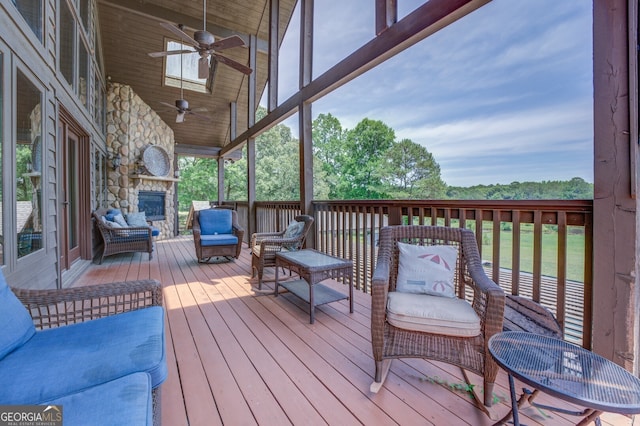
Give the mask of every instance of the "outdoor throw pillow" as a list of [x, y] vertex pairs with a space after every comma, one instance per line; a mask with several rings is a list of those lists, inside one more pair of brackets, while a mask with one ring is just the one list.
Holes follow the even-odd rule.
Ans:
[[285, 231], [283, 238], [291, 238], [299, 236], [302, 231], [304, 227], [304, 222], [299, 222], [294, 220], [290, 223]]
[[396, 291], [408, 293], [422, 293], [436, 296], [455, 297], [454, 279], [457, 257], [457, 249], [449, 245], [420, 246], [398, 242], [399, 252], [399, 261]]
[[124, 218], [122, 214], [115, 214], [113, 218], [113, 222], [117, 223], [121, 227], [129, 227], [129, 225]]
[[146, 220], [146, 215], [144, 211], [143, 212], [131, 213], [127, 214], [126, 219], [126, 221], [130, 227], [144, 227], [148, 226], [148, 224]]

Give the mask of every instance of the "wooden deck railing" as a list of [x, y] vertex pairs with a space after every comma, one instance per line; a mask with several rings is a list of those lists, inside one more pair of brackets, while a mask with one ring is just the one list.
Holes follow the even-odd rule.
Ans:
[[[592, 220], [593, 203], [589, 200], [520, 201], [422, 200], [350, 200], [346, 201], [318, 201], [313, 203], [315, 214], [315, 248], [329, 254], [351, 259], [354, 263], [354, 276], [358, 289], [368, 292], [377, 254], [377, 240], [380, 227], [385, 225], [408, 224], [440, 225], [469, 228], [475, 232], [487, 274], [509, 294], [527, 296], [549, 308], [556, 316], [565, 332], [565, 338], [587, 348], [591, 348], [592, 302]], [[283, 230], [291, 219], [301, 211], [298, 202], [258, 202], [255, 207], [257, 232]], [[238, 203], [238, 210], [244, 225], [248, 217], [248, 206]]]

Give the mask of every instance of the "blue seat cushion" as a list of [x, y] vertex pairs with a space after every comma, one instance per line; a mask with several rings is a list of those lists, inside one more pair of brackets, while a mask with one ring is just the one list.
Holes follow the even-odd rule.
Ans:
[[62, 406], [62, 419], [65, 426], [99, 426], [107, 424], [111, 426], [152, 425], [153, 419], [151, 385], [151, 377], [146, 373], [134, 373], [112, 381], [75, 393], [52, 400], [42, 401], [38, 404], [45, 405], [55, 405]]
[[238, 239], [235, 235], [229, 234], [219, 234], [217, 235], [201, 235], [200, 241], [202, 246], [209, 246], [232, 245], [238, 245]]
[[30, 315], [22, 303], [16, 297], [8, 286], [1, 270], [0, 272], [0, 361], [9, 353], [22, 345], [34, 336], [35, 330], [32, 319]]
[[160, 229], [154, 226], [151, 226], [152, 234], [152, 236], [158, 236], [160, 233]]
[[8, 354], [0, 363], [0, 404], [31, 404], [64, 396], [137, 372], [149, 372], [153, 388], [161, 384], [167, 376], [164, 335], [164, 311], [162, 307], [155, 306], [66, 326], [38, 331], [28, 342]]
[[232, 232], [232, 211], [227, 209], [207, 209], [199, 211], [199, 222], [202, 235], [231, 234]]

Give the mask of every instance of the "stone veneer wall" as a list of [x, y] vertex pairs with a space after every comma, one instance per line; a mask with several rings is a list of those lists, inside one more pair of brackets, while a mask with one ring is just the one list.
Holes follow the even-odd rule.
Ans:
[[[154, 145], [164, 148], [170, 159], [170, 172], [166, 178], [173, 178], [174, 144], [174, 132], [129, 86], [117, 83], [109, 83], [107, 90], [107, 138], [106, 138], [108, 162], [107, 172], [108, 204], [113, 207], [121, 209], [124, 213], [137, 212], [138, 191], [162, 191], [166, 192], [165, 203], [165, 221], [154, 221], [153, 225], [160, 229], [159, 239], [172, 237], [174, 233], [174, 220], [177, 213], [174, 203], [175, 182], [169, 180], [163, 181], [132, 178], [131, 175], [150, 175], [142, 166], [142, 154], [148, 145]], [[121, 165], [115, 171], [111, 165], [111, 160], [117, 153], [121, 156]]]

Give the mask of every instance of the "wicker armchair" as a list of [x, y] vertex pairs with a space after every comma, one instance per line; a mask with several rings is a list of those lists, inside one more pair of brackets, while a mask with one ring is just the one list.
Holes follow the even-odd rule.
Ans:
[[214, 208], [195, 211], [192, 227], [194, 244], [197, 259], [199, 263], [207, 262], [212, 257], [222, 256], [226, 258], [239, 258], [244, 237], [244, 230], [239, 224], [236, 211], [231, 209], [215, 207]]
[[299, 215], [294, 218], [299, 223], [303, 223], [303, 227], [300, 231], [289, 237], [288, 229], [280, 232], [264, 233], [256, 233], [252, 234], [250, 245], [252, 256], [252, 278], [257, 271], [258, 276], [258, 289], [262, 289], [262, 282], [263, 272], [265, 267], [275, 267], [275, 254], [283, 249], [288, 250], [298, 250], [303, 247], [307, 235], [314, 221], [313, 217], [306, 215]]
[[[474, 234], [468, 229], [416, 225], [383, 227], [380, 232], [380, 241], [377, 262], [372, 281], [371, 329], [373, 354], [376, 368], [375, 379], [371, 386], [371, 392], [377, 392], [385, 381], [392, 359], [409, 357], [431, 359], [459, 366], [468, 382], [465, 369], [484, 377], [484, 405], [488, 407], [492, 405], [492, 393], [498, 367], [487, 350], [487, 342], [491, 336], [502, 331], [505, 297], [503, 290], [486, 276], [482, 266]], [[480, 335], [464, 337], [398, 328], [389, 323], [387, 302], [390, 293], [396, 291], [399, 260], [398, 242], [424, 246], [449, 245], [456, 247], [458, 253], [454, 275], [455, 290], [458, 298], [467, 298], [479, 320]], [[432, 295], [437, 300], [446, 299]], [[475, 394], [477, 402], [482, 401]]]
[[[108, 283], [75, 288], [42, 290], [32, 290], [16, 288], [10, 288], [30, 313], [36, 329], [48, 329], [87, 321], [153, 306], [163, 306], [162, 284], [156, 280], [140, 280], [134, 281]], [[152, 390], [152, 398], [154, 425], [161, 425], [161, 385]]]

